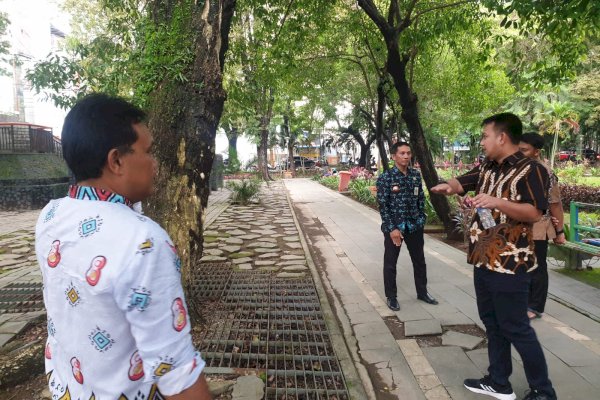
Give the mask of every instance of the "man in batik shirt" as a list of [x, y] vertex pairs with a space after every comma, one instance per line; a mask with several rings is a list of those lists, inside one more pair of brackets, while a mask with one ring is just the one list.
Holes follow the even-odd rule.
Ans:
[[133, 204], [145, 199], [152, 194], [156, 163], [151, 153], [152, 135], [143, 121], [144, 113], [123, 100], [97, 94], [86, 97], [76, 104], [66, 117], [62, 133], [63, 154], [67, 164], [76, 177], [77, 185], [71, 186], [67, 197], [52, 201], [42, 210], [36, 226], [36, 251], [44, 282], [43, 292], [48, 321], [48, 338], [45, 351], [47, 378], [52, 399], [140, 399], [148, 400], [167, 399], [186, 400], [211, 398], [202, 370], [205, 364], [192, 344], [188, 314], [180, 281], [180, 263], [175, 247], [166, 232], [156, 223], [132, 209]]
[[547, 207], [548, 172], [541, 164], [523, 155], [518, 147], [522, 132], [522, 124], [518, 117], [509, 113], [501, 113], [485, 119], [482, 124], [483, 131], [480, 143], [488, 160], [464, 175], [433, 187], [432, 192], [444, 194], [462, 194], [473, 190], [477, 196], [465, 199], [475, 211], [470, 231], [470, 241], [468, 261], [474, 265], [474, 282], [479, 315], [485, 326], [488, 340], [489, 374], [481, 379], [465, 379], [464, 384], [468, 390], [503, 400], [511, 400], [516, 398], [509, 381], [512, 372], [511, 343], [520, 354], [531, 391], [526, 395], [525, 400], [555, 400], [556, 395], [548, 376], [547, 364], [540, 344], [529, 322], [527, 312], [530, 278], [530, 272], [536, 267], [532, 230], [533, 223], [539, 220]]
[[405, 142], [396, 142], [390, 149], [391, 157], [394, 161], [394, 167], [382, 174], [377, 181], [377, 197], [382, 222], [381, 229], [384, 234], [384, 284], [388, 307], [394, 311], [398, 311], [400, 306], [397, 300], [396, 269], [401, 246], [404, 241], [407, 245], [413, 266], [414, 278], [418, 299], [430, 304], [438, 303], [427, 291], [427, 283], [426, 266], [423, 249], [424, 245], [424, 227], [426, 220], [424, 208], [424, 192], [422, 186], [422, 180], [419, 171], [409, 166], [411, 159], [411, 149], [409, 144]]

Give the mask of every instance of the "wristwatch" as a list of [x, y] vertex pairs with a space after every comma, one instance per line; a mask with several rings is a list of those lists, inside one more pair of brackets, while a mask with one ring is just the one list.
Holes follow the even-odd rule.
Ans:
[[564, 231], [562, 228], [561, 230], [557, 230], [556, 233], [557, 236], [564, 233]]

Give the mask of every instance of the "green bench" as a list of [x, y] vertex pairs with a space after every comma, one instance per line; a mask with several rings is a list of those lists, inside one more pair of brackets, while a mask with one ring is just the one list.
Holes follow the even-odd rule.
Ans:
[[566, 266], [572, 269], [581, 270], [583, 260], [591, 259], [593, 257], [600, 257], [600, 247], [583, 242], [580, 236], [580, 232], [588, 232], [596, 234], [600, 234], [600, 228], [584, 225], [580, 225], [579, 220], [579, 208], [594, 209], [600, 209], [600, 204], [590, 204], [571, 201], [570, 206], [570, 217], [569, 234], [566, 242], [562, 245], [557, 245], [551, 242], [548, 256], [565, 261]]

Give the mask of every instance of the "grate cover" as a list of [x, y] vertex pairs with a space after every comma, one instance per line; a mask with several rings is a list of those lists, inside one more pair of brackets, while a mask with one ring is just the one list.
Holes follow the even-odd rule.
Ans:
[[0, 314], [9, 313], [15, 313], [30, 312], [44, 310], [43, 296], [42, 291], [42, 283], [30, 282], [32, 283], [12, 283], [4, 287], [0, 288]]
[[[207, 372], [225, 367], [241, 370], [253, 370], [265, 378], [265, 399], [332, 399], [340, 400], [349, 398], [345, 381], [332, 346], [313, 281], [310, 277], [295, 279], [282, 279], [268, 273], [245, 271], [231, 273], [216, 310], [211, 310], [211, 318], [198, 346], [207, 364]], [[207, 274], [202, 273], [197, 280], [202, 281]]]

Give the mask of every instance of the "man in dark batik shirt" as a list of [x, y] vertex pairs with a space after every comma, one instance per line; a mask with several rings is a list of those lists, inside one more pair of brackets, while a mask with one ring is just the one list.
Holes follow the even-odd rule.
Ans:
[[384, 234], [384, 284], [388, 307], [394, 311], [398, 311], [400, 307], [397, 300], [396, 267], [402, 243], [406, 242], [413, 266], [415, 284], [417, 293], [417, 298], [430, 304], [437, 304], [436, 300], [427, 292], [426, 266], [423, 249], [424, 243], [423, 231], [426, 219], [424, 208], [424, 195], [421, 176], [419, 171], [409, 166], [412, 154], [409, 144], [404, 141], [393, 144], [390, 150], [391, 157], [395, 163], [393, 168], [383, 173], [377, 180], [377, 196], [382, 222], [381, 229]]
[[474, 282], [479, 315], [485, 326], [488, 340], [489, 374], [481, 379], [465, 379], [464, 384], [468, 390], [503, 400], [512, 400], [516, 398], [509, 381], [512, 372], [511, 343], [520, 354], [531, 390], [523, 400], [556, 400], [556, 395], [548, 376], [548, 369], [542, 349], [527, 315], [530, 278], [530, 272], [536, 268], [532, 227], [533, 223], [539, 220], [548, 206], [547, 196], [549, 181], [547, 169], [537, 162], [524, 156], [519, 150], [519, 142], [522, 135], [522, 124], [518, 117], [509, 113], [501, 113], [483, 120], [483, 131], [480, 143], [488, 160], [464, 175], [433, 187], [431, 192], [449, 195], [475, 191], [476, 197], [464, 199], [475, 210], [470, 228], [468, 261], [474, 265]]

